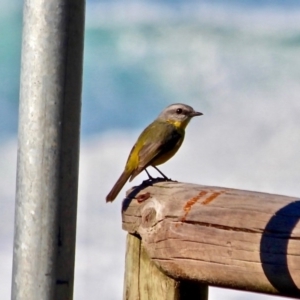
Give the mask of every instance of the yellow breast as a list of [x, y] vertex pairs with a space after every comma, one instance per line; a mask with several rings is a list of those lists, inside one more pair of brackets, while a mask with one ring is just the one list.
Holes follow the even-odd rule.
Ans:
[[188, 124], [190, 120], [191, 119], [187, 119], [183, 121], [173, 120], [167, 120], [167, 122], [175, 126], [177, 129], [181, 130], [185, 130], [185, 129]]

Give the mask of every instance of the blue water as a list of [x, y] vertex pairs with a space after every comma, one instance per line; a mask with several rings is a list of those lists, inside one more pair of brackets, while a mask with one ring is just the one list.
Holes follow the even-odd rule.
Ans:
[[18, 107], [19, 85], [20, 59], [21, 36], [22, 16], [22, 8], [20, 3], [9, 3], [9, 1], [2, 1], [0, 5], [0, 76], [1, 80], [0, 89], [0, 103], [1, 107], [0, 112], [0, 139], [11, 135], [15, 135], [17, 130], [17, 115]]
[[[286, 63], [292, 63], [293, 58], [300, 46], [300, 1], [221, 1], [137, 1], [126, 3], [122, 1], [87, 1], [82, 120], [82, 132], [84, 137], [113, 128], [129, 128], [142, 126], [150, 120], [150, 116], [157, 114], [162, 107], [173, 102], [181, 102], [194, 103], [195, 99], [201, 99], [201, 105], [205, 111], [210, 107], [216, 90], [226, 89], [230, 85], [238, 90], [242, 89], [246, 92], [252, 86], [264, 85], [263, 89], [268, 92], [272, 87], [272, 80], [276, 79], [271, 69], [273, 61], [282, 60], [276, 62], [276, 71], [282, 72]], [[5, 0], [1, 6], [0, 21], [0, 74], [1, 78], [0, 93], [0, 140], [16, 134], [17, 128], [22, 10], [21, 3], [17, 2], [4, 5]], [[219, 75], [219, 71], [227, 78], [226, 82]], [[270, 50], [271, 57], [265, 57]]]

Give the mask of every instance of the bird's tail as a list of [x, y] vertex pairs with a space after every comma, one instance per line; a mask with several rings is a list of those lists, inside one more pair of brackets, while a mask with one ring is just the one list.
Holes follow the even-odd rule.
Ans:
[[106, 198], [106, 202], [111, 202], [116, 198], [120, 191], [123, 187], [130, 176], [131, 174], [131, 172], [127, 170], [124, 170], [124, 171], [115, 184], [110, 192], [107, 196]]

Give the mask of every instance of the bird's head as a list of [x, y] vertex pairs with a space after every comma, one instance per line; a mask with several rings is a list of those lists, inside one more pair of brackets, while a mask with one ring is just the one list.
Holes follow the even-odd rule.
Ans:
[[191, 106], [179, 103], [177, 103], [169, 106], [164, 109], [158, 117], [158, 120], [170, 123], [177, 127], [177, 128], [184, 129], [192, 118], [196, 116], [199, 116], [204, 115], [200, 112], [198, 112], [194, 110]]

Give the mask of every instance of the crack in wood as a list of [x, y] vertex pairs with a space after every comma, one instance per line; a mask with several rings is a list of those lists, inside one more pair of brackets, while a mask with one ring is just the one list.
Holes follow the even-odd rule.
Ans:
[[272, 230], [253, 229], [244, 228], [228, 226], [224, 225], [215, 224], [203, 222], [190, 221], [186, 221], [183, 223], [187, 224], [198, 225], [202, 226], [215, 228], [230, 231], [240, 232], [251, 233], [257, 233], [267, 235], [269, 234], [271, 236], [275, 239], [287, 239], [300, 240], [300, 238], [298, 237], [290, 237], [289, 233], [281, 232], [277, 230]]
[[[227, 266], [229, 265], [228, 263], [224, 263], [220, 262], [210, 261], [208, 262], [207, 260], [197, 259], [189, 257], [181, 257], [175, 256], [173, 257], [167, 258], [151, 257], [153, 260], [160, 261], [169, 261], [184, 260], [197, 262], [201, 262], [214, 264]], [[241, 267], [239, 266], [234, 266], [239, 268]]]
[[184, 223], [189, 224], [196, 225], [194, 224], [202, 226], [215, 228], [224, 230], [240, 232], [253, 233], [263, 233], [264, 231], [260, 229], [250, 229], [244, 228], [234, 227], [223, 225], [209, 223], [196, 221], [184, 221]]

